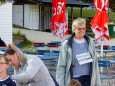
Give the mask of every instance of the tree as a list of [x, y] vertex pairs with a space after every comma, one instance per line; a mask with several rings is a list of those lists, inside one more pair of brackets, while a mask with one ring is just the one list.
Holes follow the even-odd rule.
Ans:
[[0, 5], [6, 2], [6, 0], [0, 0]]
[[83, 0], [81, 1], [88, 2], [93, 2], [93, 0]]
[[[115, 0], [109, 0], [109, 8], [110, 8], [113, 10], [111, 11], [115, 11]], [[90, 2], [93, 2], [93, 0], [81, 0], [88, 3]]]
[[113, 11], [115, 12], [115, 0], [109, 0], [109, 6], [112, 10]]

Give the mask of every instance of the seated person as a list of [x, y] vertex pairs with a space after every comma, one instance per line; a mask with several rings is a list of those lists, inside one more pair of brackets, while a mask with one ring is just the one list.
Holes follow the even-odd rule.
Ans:
[[0, 86], [16, 86], [16, 83], [10, 78], [11, 77], [7, 75], [6, 70], [9, 66], [8, 64], [8, 60], [3, 56], [0, 56]]
[[81, 83], [77, 80], [72, 79], [69, 83], [69, 85], [67, 86], [81, 86]]

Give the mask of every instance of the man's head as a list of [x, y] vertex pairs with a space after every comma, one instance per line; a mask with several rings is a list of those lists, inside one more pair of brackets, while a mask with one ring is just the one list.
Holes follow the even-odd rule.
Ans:
[[72, 79], [69, 83], [69, 85], [67, 86], [81, 86], [81, 83], [77, 80]]
[[16, 67], [19, 66], [19, 62], [20, 62], [18, 53], [11, 48], [9, 48], [5, 51], [5, 55], [9, 62], [11, 64]]
[[1, 73], [6, 73], [6, 70], [9, 66], [8, 61], [4, 56], [0, 56], [0, 73], [3, 74]]

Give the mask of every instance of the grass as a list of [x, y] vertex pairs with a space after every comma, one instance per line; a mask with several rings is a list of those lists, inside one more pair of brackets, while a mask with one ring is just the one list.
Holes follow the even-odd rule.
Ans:
[[110, 22], [114, 22], [115, 24], [115, 12], [110, 12], [109, 15]]
[[[84, 9], [82, 11], [82, 17], [88, 19], [86, 18], [94, 16], [96, 11], [95, 10], [87, 9], [88, 10]], [[80, 9], [73, 9], [73, 14], [74, 18], [76, 18], [80, 17]], [[71, 15], [70, 12], [71, 14], [71, 9], [69, 7], [68, 9], [68, 15], [71, 16]]]
[[25, 29], [29, 29], [27, 28], [25, 28], [21, 26], [13, 24], [13, 28]]
[[13, 37], [18, 38], [22, 38], [24, 40], [18, 45], [20, 45], [24, 48], [25, 47], [29, 47], [33, 45], [33, 43], [27, 39], [27, 37], [19, 32], [17, 33], [13, 33]]
[[[82, 10], [82, 14], [83, 16], [81, 17], [88, 19], [88, 17], [93, 17], [95, 15], [96, 11], [97, 10], [88, 9], [84, 9]], [[109, 18], [110, 22], [114, 22], [115, 24], [115, 12], [109, 12]], [[73, 13], [74, 18], [76, 18], [80, 17], [80, 9], [72, 9], [74, 10]], [[70, 12], [71, 14], [71, 9], [69, 7], [68, 9], [68, 15], [71, 16], [71, 15]]]

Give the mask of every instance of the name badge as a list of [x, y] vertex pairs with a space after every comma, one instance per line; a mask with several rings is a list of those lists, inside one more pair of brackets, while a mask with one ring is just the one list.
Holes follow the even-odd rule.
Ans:
[[76, 57], [78, 61], [78, 62], [80, 65], [88, 63], [93, 62], [93, 58], [92, 60], [91, 56], [89, 52], [85, 53], [84, 53], [77, 55], [76, 56]]

